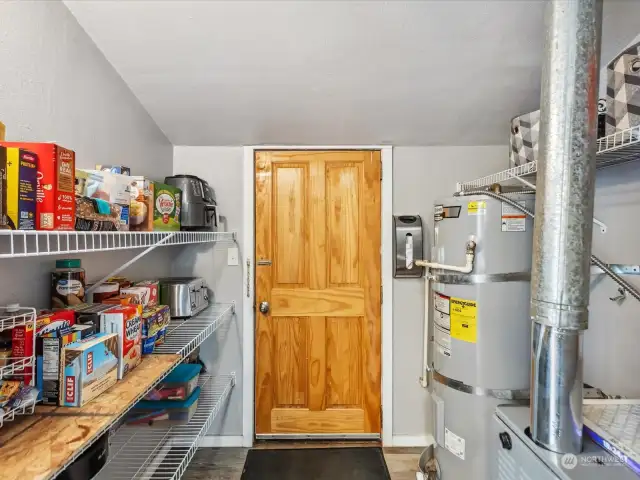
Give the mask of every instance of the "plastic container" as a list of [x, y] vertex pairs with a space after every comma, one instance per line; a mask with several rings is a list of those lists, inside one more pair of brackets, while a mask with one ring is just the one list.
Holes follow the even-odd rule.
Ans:
[[197, 387], [199, 376], [202, 366], [198, 364], [180, 364], [161, 382], [145, 397], [145, 400], [152, 401], [164, 400], [179, 401], [183, 401], [191, 396]]
[[154, 401], [142, 400], [135, 406], [129, 414], [127, 420], [127, 424], [132, 425], [143, 425], [148, 424], [149, 426], [166, 427], [176, 425], [183, 425], [189, 422], [195, 413], [197, 406], [200, 393], [200, 387], [196, 387], [192, 394], [185, 401], [173, 401], [169, 400], [161, 401]]
[[84, 303], [85, 295], [85, 271], [81, 266], [81, 261], [77, 259], [56, 260], [56, 269], [52, 272], [51, 291], [51, 296], [52, 308], [64, 308], [71, 305], [76, 305]]

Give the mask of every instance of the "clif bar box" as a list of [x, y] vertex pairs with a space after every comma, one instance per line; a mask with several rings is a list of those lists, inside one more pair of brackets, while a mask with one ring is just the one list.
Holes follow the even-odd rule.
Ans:
[[75, 155], [73, 151], [51, 143], [0, 142], [1, 146], [19, 148], [27, 150], [38, 156], [36, 211], [36, 230], [75, 230]]
[[117, 382], [118, 350], [118, 335], [99, 333], [94, 336], [69, 344], [62, 349], [61, 358], [61, 385], [59, 402], [61, 406], [79, 407], [83, 406], [112, 386]]

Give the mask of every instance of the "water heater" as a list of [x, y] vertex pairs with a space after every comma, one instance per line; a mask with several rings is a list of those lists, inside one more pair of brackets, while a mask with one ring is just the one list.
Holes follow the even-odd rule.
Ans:
[[[431, 262], [452, 265], [465, 265], [465, 245], [470, 239], [476, 242], [474, 265], [470, 275], [432, 268], [431, 330], [433, 338], [431, 350], [433, 372], [431, 387], [434, 410], [435, 455], [442, 480], [456, 480], [466, 478], [477, 480], [490, 480], [490, 460], [487, 453], [491, 438], [492, 415], [499, 404], [512, 403], [528, 399], [530, 363], [530, 339], [531, 323], [529, 313], [533, 226], [533, 220], [508, 204], [484, 195], [445, 198], [437, 202], [434, 209], [434, 230]], [[533, 211], [535, 202], [534, 195], [512, 194], [508, 197]]]

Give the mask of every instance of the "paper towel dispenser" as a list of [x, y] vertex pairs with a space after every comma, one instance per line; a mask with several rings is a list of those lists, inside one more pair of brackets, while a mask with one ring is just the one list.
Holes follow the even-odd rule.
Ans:
[[399, 278], [411, 278], [422, 277], [424, 274], [424, 268], [415, 265], [415, 260], [423, 260], [423, 238], [422, 221], [420, 215], [401, 215], [393, 217], [394, 231], [393, 239], [394, 261], [394, 277]]

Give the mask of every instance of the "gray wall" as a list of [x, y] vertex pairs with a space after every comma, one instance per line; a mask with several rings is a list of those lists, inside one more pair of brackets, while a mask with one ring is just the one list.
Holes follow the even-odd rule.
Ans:
[[[236, 316], [229, 329], [219, 332], [201, 346], [200, 356], [210, 370], [226, 374], [236, 371], [237, 384], [232, 392], [228, 407], [212, 427], [210, 435], [225, 435], [242, 436], [242, 314], [243, 287], [242, 268], [244, 255], [241, 251], [239, 266], [227, 266], [227, 250], [231, 245], [221, 244], [213, 247], [209, 246], [198, 249], [183, 249], [173, 261], [173, 273], [177, 275], [194, 275], [204, 277], [214, 292], [216, 302], [225, 303], [237, 302]], [[243, 200], [242, 169], [243, 147], [174, 147], [174, 173], [196, 175], [208, 181], [214, 189], [221, 214], [226, 217], [228, 230], [238, 232], [238, 244], [242, 245]]]
[[[433, 203], [438, 198], [455, 193], [456, 183], [484, 176], [508, 168], [508, 146], [464, 147], [394, 147], [393, 208], [394, 215], [407, 214], [419, 214], [423, 220], [425, 236], [425, 255], [429, 256], [433, 223]], [[431, 433], [430, 401], [428, 392], [419, 385], [418, 380], [422, 373], [422, 347], [424, 311], [424, 279], [394, 279], [393, 374], [394, 391], [393, 400], [393, 435], [421, 436]]]
[[[508, 154], [506, 146], [486, 147], [394, 147], [394, 192], [393, 203], [394, 213], [420, 213], [430, 226], [433, 201], [436, 197], [453, 193], [457, 181], [463, 181], [494, 172], [507, 166]], [[423, 287], [422, 280], [394, 280], [394, 399], [394, 435], [404, 435], [422, 438], [430, 433], [427, 394], [418, 384], [422, 357]], [[228, 218], [228, 229], [238, 231], [240, 244], [243, 237], [242, 224], [243, 202], [242, 165], [243, 147], [178, 147], [174, 148], [174, 173], [195, 173], [210, 182], [215, 189], [222, 214]], [[239, 374], [226, 417], [220, 426], [212, 428], [211, 434], [242, 435], [242, 388], [241, 312], [238, 308], [237, 321], [223, 341], [216, 339], [206, 342], [200, 351], [207, 363], [223, 372], [234, 370]], [[213, 287], [218, 302], [234, 301], [241, 305], [244, 286], [241, 267], [226, 267], [226, 245], [199, 252], [185, 251], [174, 260], [174, 274], [189, 268], [195, 262], [195, 273], [205, 277]], [[241, 266], [244, 262], [244, 252], [241, 252]]]
[[[161, 178], [172, 171], [173, 147], [113, 68], [62, 3], [57, 1], [31, 1], [12, 2], [0, 1], [0, 119], [7, 127], [7, 140], [42, 141], [55, 141], [76, 151], [78, 167], [91, 167], [98, 163], [115, 163], [129, 165], [135, 173]], [[48, 306], [48, 273], [56, 259], [52, 258], [4, 260], [0, 265], [0, 305], [13, 302], [40, 307]], [[97, 279], [134, 255], [126, 252], [81, 255], [89, 279]], [[134, 278], [167, 274], [171, 248], [153, 254], [126, 272]]]

